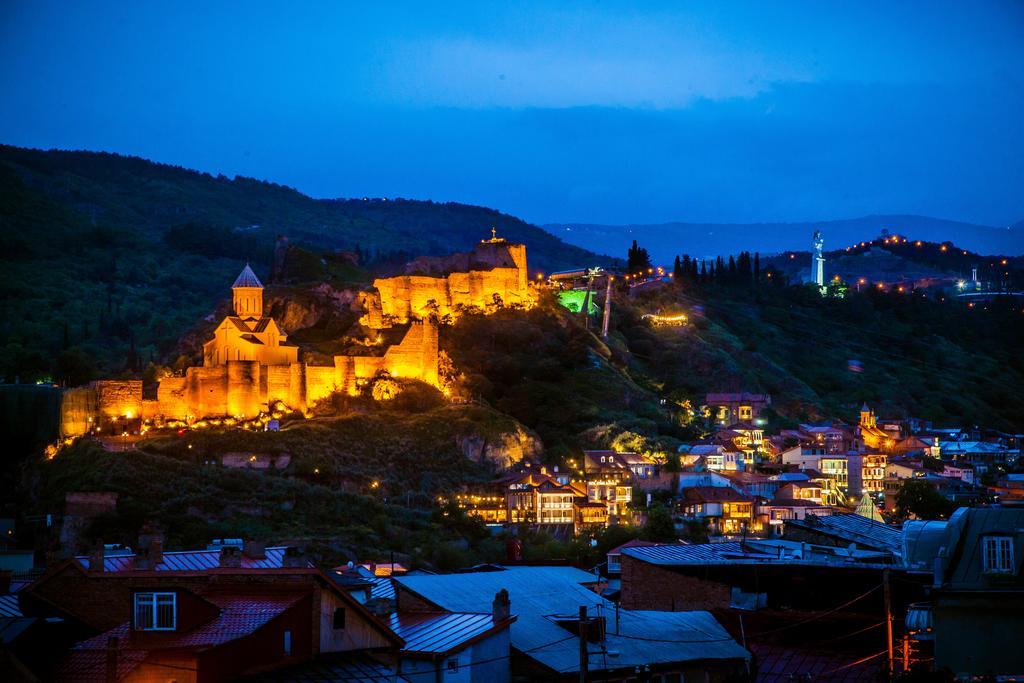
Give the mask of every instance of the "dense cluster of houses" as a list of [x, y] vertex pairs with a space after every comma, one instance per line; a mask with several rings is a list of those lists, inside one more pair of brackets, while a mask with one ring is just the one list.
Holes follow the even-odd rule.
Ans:
[[[300, 543], [276, 545], [222, 538], [202, 550], [166, 551], [160, 532], [143, 532], [135, 548], [106, 545], [33, 571], [31, 555], [18, 559], [11, 543], [0, 574], [0, 679], [20, 681], [369, 681], [445, 682], [562, 680], [705, 681], [879, 680], [887, 671], [946, 670], [960, 678], [1024, 675], [1016, 641], [1024, 610], [1024, 475], [1014, 473], [1020, 445], [1004, 435], [971, 434], [909, 421], [879, 421], [866, 405], [857, 424], [803, 424], [766, 435], [762, 415], [771, 397], [746, 393], [709, 395], [714, 428], [708, 439], [682, 444], [672, 458], [603, 450], [587, 451], [558, 468], [529, 465], [458, 494], [450, 501], [499, 531], [531, 527], [562, 537], [591, 533], [611, 525], [641, 525], [653, 498], [669, 500], [678, 535], [671, 543], [634, 540], [611, 550], [595, 568], [559, 561], [531, 567], [510, 541], [507, 562], [440, 574], [391, 562], [317, 567]], [[905, 481], [925, 482], [957, 508], [947, 519], [892, 522], [897, 493]], [[73, 533], [76, 520], [111, 511], [116, 494], [69, 493], [63, 538]], [[707, 530], [707, 541], [692, 536], [694, 526]]]
[[[527, 464], [495, 481], [469, 488], [453, 497], [460, 508], [489, 524], [505, 527], [526, 523], [558, 536], [584, 533], [613, 524], [642, 522], [645, 493], [670, 490], [674, 516], [679, 527], [698, 520], [712, 537], [780, 535], [785, 522], [852, 511], [880, 522], [895, 512], [897, 494], [907, 480], [926, 482], [953, 505], [968, 505], [1019, 491], [1002, 471], [1015, 463], [1019, 455], [1019, 438], [994, 433], [983, 438], [960, 430], [934, 429], [918, 420], [879, 420], [866, 404], [857, 423], [802, 424], [767, 436], [761, 415], [771, 404], [771, 396], [744, 392], [708, 394], [706, 412], [715, 426], [708, 438], [678, 447], [679, 468], [666, 467], [666, 457], [609, 451], [584, 451], [581, 460], [569, 459], [566, 467], [550, 469]], [[982, 476], [988, 472], [992, 485], [982, 486]]]
[[391, 563], [316, 568], [302, 548], [223, 539], [202, 550], [165, 552], [160, 534], [143, 534], [135, 549], [99, 545], [91, 555], [68, 558], [29, 580], [12, 582], [6, 573], [0, 599], [0, 666], [7, 680], [107, 681], [386, 681], [421, 682], [580, 680], [684, 682], [689, 681], [879, 680], [885, 671], [946, 670], [957, 676], [1014, 676], [1024, 672], [1016, 642], [1024, 604], [1024, 505], [1010, 503], [959, 509], [946, 521], [909, 521], [897, 527], [850, 512], [790, 521], [779, 537], [695, 543], [632, 541], [609, 552], [604, 562], [588, 571], [566, 564], [531, 566], [514, 561], [439, 574]]

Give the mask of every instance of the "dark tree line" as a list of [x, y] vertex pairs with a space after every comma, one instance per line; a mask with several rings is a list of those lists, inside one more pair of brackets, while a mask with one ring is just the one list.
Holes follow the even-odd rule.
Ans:
[[675, 257], [673, 268], [673, 276], [676, 282], [698, 284], [723, 283], [754, 285], [762, 279], [759, 254], [743, 251], [736, 257], [730, 255], [727, 262], [720, 256], [710, 263], [709, 260], [692, 258], [687, 254]]

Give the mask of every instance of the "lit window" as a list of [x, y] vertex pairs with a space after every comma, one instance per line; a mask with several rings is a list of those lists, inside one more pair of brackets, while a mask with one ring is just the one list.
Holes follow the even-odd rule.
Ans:
[[135, 629], [140, 630], [174, 630], [176, 626], [176, 593], [168, 593], [144, 592], [134, 594]]
[[1014, 573], [1013, 538], [1008, 536], [987, 536], [982, 538], [984, 571], [988, 573]]

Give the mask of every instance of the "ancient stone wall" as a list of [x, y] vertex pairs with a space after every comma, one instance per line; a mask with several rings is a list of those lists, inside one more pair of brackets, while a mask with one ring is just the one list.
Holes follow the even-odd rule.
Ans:
[[65, 391], [61, 398], [60, 425], [60, 433], [62, 437], [74, 437], [87, 433], [91, 426], [90, 418], [95, 419], [98, 414], [96, 390], [91, 386], [84, 386]]
[[122, 417], [135, 418], [140, 416], [142, 411], [142, 380], [101, 380], [93, 383], [97, 393], [97, 405], [100, 415], [106, 418]]
[[525, 246], [496, 239], [481, 242], [471, 254], [453, 255], [435, 263], [412, 262], [421, 266], [419, 271], [432, 272], [441, 267], [457, 262], [465, 267], [445, 275], [407, 274], [389, 278], [380, 278], [374, 281], [375, 291], [366, 293], [362, 299], [364, 315], [360, 322], [365, 326], [377, 329], [396, 323], [403, 323], [436, 315], [440, 317], [459, 315], [461, 308], [486, 308], [495, 304], [532, 306], [536, 296], [529, 286]]

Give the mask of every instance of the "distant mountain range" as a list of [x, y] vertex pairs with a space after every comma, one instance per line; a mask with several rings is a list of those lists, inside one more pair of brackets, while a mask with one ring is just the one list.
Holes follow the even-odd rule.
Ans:
[[622, 257], [634, 239], [649, 251], [653, 259], [660, 264], [670, 264], [677, 253], [703, 257], [734, 254], [742, 250], [758, 251], [765, 255], [791, 250], [809, 251], [814, 230], [822, 231], [826, 250], [833, 250], [876, 237], [884, 230], [913, 238], [939, 242], [948, 240], [966, 249], [983, 254], [1014, 256], [1024, 254], [1024, 220], [1006, 228], [1000, 228], [914, 215], [872, 215], [853, 219], [812, 222], [779, 223], [727, 224], [677, 222], [657, 224], [609, 225], [569, 223], [545, 224], [544, 228], [565, 241], [592, 251]]

